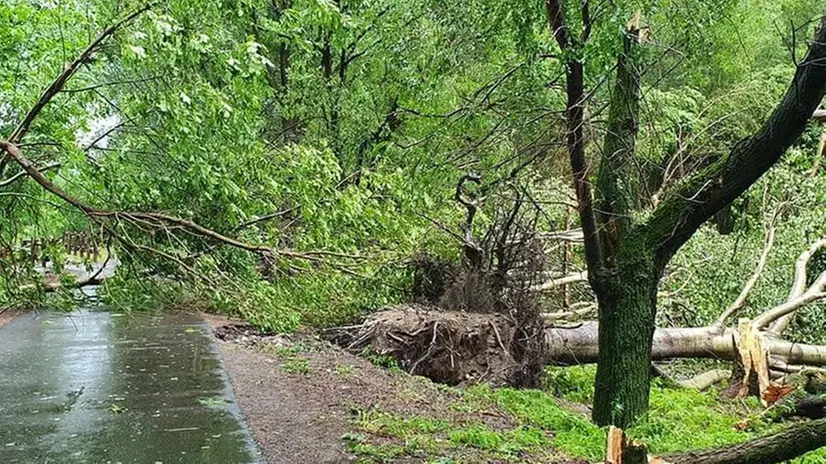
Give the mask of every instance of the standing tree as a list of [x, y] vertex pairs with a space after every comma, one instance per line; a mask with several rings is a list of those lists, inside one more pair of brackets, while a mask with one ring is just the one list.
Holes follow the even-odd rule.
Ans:
[[585, 239], [585, 256], [590, 284], [599, 300], [599, 350], [593, 419], [598, 424], [626, 427], [648, 410], [651, 350], [655, 324], [658, 284], [669, 261], [700, 226], [744, 192], [778, 161], [802, 133], [826, 92], [826, 22], [822, 22], [782, 99], [760, 129], [711, 163], [688, 175], [650, 201], [651, 209], [636, 210], [638, 195], [630, 178], [635, 155], [640, 89], [638, 42], [641, 36], [638, 15], [628, 25], [616, 66], [616, 80], [609, 107], [608, 127], [598, 162], [589, 158], [584, 131], [589, 94], [585, 88], [585, 66], [582, 52], [590, 36], [592, 25], [587, 0], [582, 0], [580, 14], [569, 14], [571, 5], [555, 0], [546, 0], [551, 31], [561, 50], [566, 69], [567, 104], [566, 109], [567, 150], [570, 160], [580, 219]]

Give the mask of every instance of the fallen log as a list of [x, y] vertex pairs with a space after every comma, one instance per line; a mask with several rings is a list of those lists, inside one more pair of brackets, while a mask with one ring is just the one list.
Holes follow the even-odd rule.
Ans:
[[779, 422], [786, 419], [794, 417], [813, 419], [819, 419], [826, 418], [826, 396], [820, 395], [810, 395], [809, 394], [793, 394], [783, 399], [767, 411], [764, 416], [773, 422]]
[[826, 446], [826, 418], [814, 421], [798, 423], [778, 433], [743, 443], [705, 451], [698, 451], [664, 457], [661, 461], [671, 464], [768, 464], [777, 463], [792, 459], [806, 453], [817, 449]]
[[[520, 367], [519, 350], [515, 347], [523, 338], [508, 314], [449, 311], [415, 305], [399, 305], [373, 314], [361, 325], [327, 330], [327, 338], [354, 352], [360, 352], [366, 348], [378, 354], [394, 357], [402, 368], [413, 374], [422, 375], [436, 381], [453, 385], [469, 382], [511, 383], [508, 379]], [[738, 346], [739, 336], [736, 329], [718, 329], [714, 327], [660, 328], [655, 331], [652, 353], [652, 362], [680, 358], [705, 358], [734, 361], [740, 354]], [[599, 354], [598, 322], [590, 321], [570, 327], [552, 327], [544, 329], [545, 343], [541, 353], [543, 364], [571, 365], [595, 363]], [[762, 345], [770, 354], [769, 367], [777, 366], [779, 370], [792, 366], [826, 366], [826, 347], [794, 343], [771, 336], [765, 336]], [[719, 381], [722, 372], [718, 371], [696, 381], [698, 385]]]
[[724, 369], [714, 369], [709, 371], [699, 374], [689, 379], [676, 381], [677, 385], [683, 388], [703, 391], [720, 382], [731, 377], [731, 371]]
[[[656, 328], [652, 348], [652, 360], [659, 361], [677, 358], [698, 358], [734, 360], [737, 353], [737, 343], [738, 335], [735, 329], [718, 329], [712, 326], [693, 328]], [[552, 327], [545, 330], [549, 362], [564, 364], [580, 364], [595, 363], [598, 356], [598, 322], [588, 321], [573, 327]], [[766, 336], [763, 345], [772, 355], [772, 360], [781, 361], [791, 365], [826, 366], [826, 346], [792, 343], [773, 336]]]
[[[356, 353], [368, 348], [379, 354], [396, 357], [401, 367], [409, 372], [450, 384], [484, 381], [502, 383], [519, 364], [513, 344], [520, 339], [513, 321], [507, 314], [446, 311], [415, 305], [399, 305], [373, 314], [361, 325], [329, 330], [326, 337]], [[659, 328], [655, 330], [652, 353], [652, 362], [680, 358], [705, 358], [734, 361], [740, 354], [738, 347], [739, 335], [735, 328], [720, 329], [711, 326], [695, 328]], [[552, 327], [544, 329], [545, 345], [542, 354], [545, 364], [569, 365], [595, 363], [598, 356], [598, 322], [591, 321], [568, 327]], [[764, 336], [762, 345], [770, 354], [769, 367], [777, 366], [779, 370], [788, 366], [826, 366], [826, 347], [788, 342], [773, 336]], [[714, 372], [709, 380], [719, 380], [720, 372]]]

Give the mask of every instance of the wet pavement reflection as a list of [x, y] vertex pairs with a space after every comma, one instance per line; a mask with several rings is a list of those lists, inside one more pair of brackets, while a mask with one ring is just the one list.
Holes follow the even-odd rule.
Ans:
[[0, 328], [0, 463], [243, 463], [262, 462], [241, 416], [215, 350], [208, 325], [195, 315], [183, 313], [121, 315], [116, 313], [85, 311], [71, 314], [49, 313], [22, 316]]

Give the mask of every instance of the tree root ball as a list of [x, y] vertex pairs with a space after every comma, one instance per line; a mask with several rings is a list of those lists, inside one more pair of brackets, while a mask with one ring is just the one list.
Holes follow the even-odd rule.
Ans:
[[516, 322], [510, 315], [498, 313], [475, 313], [456, 311], [444, 311], [416, 305], [404, 305], [390, 308], [373, 314], [360, 326], [335, 329], [329, 338], [352, 351], [394, 357], [402, 369], [412, 374], [425, 376], [437, 382], [453, 385], [484, 382], [496, 385], [535, 386], [539, 375], [534, 364], [542, 366], [541, 347], [533, 347], [534, 341], [545, 339], [530, 333], [530, 327]]

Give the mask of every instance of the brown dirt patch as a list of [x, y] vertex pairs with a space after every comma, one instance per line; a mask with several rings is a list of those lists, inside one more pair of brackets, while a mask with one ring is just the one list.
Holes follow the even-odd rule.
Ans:
[[[353, 422], [359, 411], [379, 411], [403, 417], [417, 416], [449, 421], [453, 423], [483, 423], [495, 430], [509, 429], [516, 426], [511, 417], [495, 406], [469, 411], [454, 407], [462, 398], [456, 390], [437, 385], [427, 379], [385, 369], [319, 339], [311, 334], [272, 336], [261, 334], [248, 325], [206, 315], [218, 339], [225, 369], [230, 377], [239, 404], [269, 463], [338, 463], [355, 462], [357, 458], [348, 451], [343, 434], [359, 432]], [[397, 457], [393, 462], [425, 462], [421, 458]], [[462, 462], [493, 462], [480, 457]]]
[[22, 314], [22, 311], [13, 309], [8, 309], [0, 311], [0, 327], [1, 327], [10, 322], [18, 316]]

